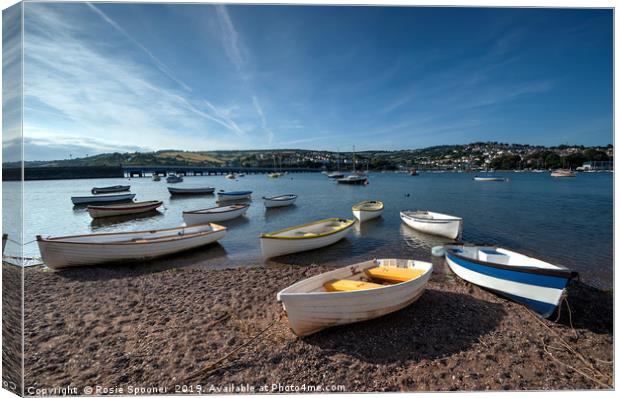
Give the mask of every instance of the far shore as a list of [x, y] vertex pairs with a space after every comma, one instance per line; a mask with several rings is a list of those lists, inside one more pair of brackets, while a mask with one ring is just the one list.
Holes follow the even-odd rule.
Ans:
[[[161, 387], [174, 394], [176, 388], [200, 388], [229, 386], [342, 386], [348, 392], [406, 391], [596, 389], [613, 388], [613, 292], [596, 289], [577, 282], [569, 288], [570, 317], [565, 306], [557, 323], [539, 318], [524, 307], [454, 278], [433, 279], [422, 297], [408, 308], [378, 319], [329, 329], [302, 339], [290, 331], [275, 293], [294, 282], [328, 270], [322, 266], [304, 267], [284, 265], [234, 269], [175, 268], [172, 258], [130, 266], [88, 267], [53, 273], [42, 266], [25, 269], [25, 393], [57, 386], [76, 387], [80, 392], [85, 386], [102, 385], [118, 388], [107, 392], [126, 395], [128, 386]], [[16, 272], [15, 267], [3, 264], [4, 275]], [[563, 341], [580, 354], [584, 362], [562, 345]], [[257, 339], [250, 340], [266, 329]]]

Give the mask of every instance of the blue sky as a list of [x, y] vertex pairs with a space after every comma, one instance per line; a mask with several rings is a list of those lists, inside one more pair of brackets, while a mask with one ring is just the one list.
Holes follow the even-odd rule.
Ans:
[[113, 151], [152, 150], [173, 148], [191, 150], [292, 148], [340, 150], [403, 149], [486, 140], [549, 145], [568, 144], [598, 145], [612, 143], [612, 12], [608, 10], [246, 6], [115, 4], [53, 4], [25, 3], [25, 138], [27, 159], [54, 159]]

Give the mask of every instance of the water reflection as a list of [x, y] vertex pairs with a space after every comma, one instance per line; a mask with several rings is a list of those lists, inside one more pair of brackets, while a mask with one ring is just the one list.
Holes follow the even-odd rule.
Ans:
[[384, 227], [385, 221], [382, 216], [369, 220], [362, 223], [356, 222], [353, 228], [354, 233], [356, 237], [362, 237], [371, 236], [379, 233], [380, 229]]
[[403, 223], [401, 223], [400, 228], [400, 235], [404, 240], [407, 246], [413, 249], [427, 249], [450, 242], [453, 242], [446, 238], [433, 235], [426, 234], [415, 230], [411, 228]]
[[148, 212], [137, 214], [118, 216], [98, 218], [91, 221], [91, 230], [95, 231], [99, 229], [105, 228], [132, 221], [138, 221], [144, 219], [148, 219], [156, 217], [162, 217], [165, 215], [163, 213], [157, 210], [153, 210]]

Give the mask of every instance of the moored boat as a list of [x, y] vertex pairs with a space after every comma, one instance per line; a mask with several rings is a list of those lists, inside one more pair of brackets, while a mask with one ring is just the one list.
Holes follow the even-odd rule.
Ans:
[[337, 181], [340, 184], [358, 185], [362, 185], [366, 184], [368, 179], [367, 177], [362, 175], [353, 174], [347, 176], [343, 178], [338, 178]]
[[556, 169], [551, 172], [551, 176], [554, 177], [575, 177], [576, 175], [577, 174], [573, 171], [568, 169]]
[[140, 261], [171, 254], [199, 247], [216, 241], [226, 235], [226, 227], [215, 224], [204, 224], [196, 226], [144, 231], [94, 234], [57, 237], [47, 237], [37, 236], [37, 241], [43, 261], [48, 267], [55, 269], [88, 265], [94, 265], [126, 261]]
[[273, 173], [269, 173], [268, 176], [270, 178], [279, 178], [282, 174], [278, 172], [271, 172]]
[[527, 306], [545, 317], [550, 317], [560, 303], [569, 280], [576, 277], [577, 273], [563, 267], [555, 265], [502, 248], [492, 246], [460, 245], [445, 245], [445, 255], [448, 265], [454, 273], [464, 280], [495, 292]]
[[230, 179], [235, 179], [236, 177], [234, 173], [230, 173], [226, 175], [225, 178]]
[[211, 194], [215, 191], [214, 187], [189, 188], [180, 188], [168, 187], [168, 190], [171, 195], [200, 195]]
[[378, 259], [347, 266], [300, 281], [279, 292], [277, 298], [282, 304], [287, 316], [289, 325], [293, 332], [300, 336], [305, 336], [333, 326], [348, 324], [376, 318], [399, 310], [416, 301], [423, 293], [432, 273], [432, 264], [422, 261], [398, 259]]
[[153, 174], [152, 176], [152, 180], [157, 182], [161, 180], [161, 177], [157, 174]]
[[351, 227], [355, 224], [355, 220], [336, 218], [330, 218], [292, 227], [269, 233], [264, 233], [260, 235], [261, 248], [264, 259], [287, 254], [316, 249], [330, 245], [343, 238], [348, 232]]
[[446, 237], [450, 239], [455, 239], [461, 234], [463, 220], [461, 218], [445, 214], [427, 211], [403, 211], [399, 213], [402, 221], [412, 228], [425, 233]]
[[227, 201], [244, 200], [251, 199], [251, 197], [252, 191], [230, 191], [226, 192], [219, 192], [217, 193], [218, 199], [218, 201]]
[[297, 198], [297, 195], [291, 194], [282, 195], [269, 197], [263, 197], [264, 204], [266, 208], [270, 208], [288, 206], [294, 204]]
[[122, 194], [118, 195], [109, 195], [87, 196], [77, 196], [71, 197], [71, 200], [74, 205], [80, 205], [102, 203], [125, 202], [133, 200], [136, 194]]
[[131, 186], [127, 185], [115, 185], [117, 186], [99, 187], [95, 187], [91, 189], [91, 193], [94, 194], [112, 193], [119, 192], [129, 191]]
[[6, 233], [2, 235], [2, 253], [3, 255], [6, 245], [6, 243], [8, 239], [8, 233], [7, 235]]
[[169, 183], [179, 183], [183, 181], [183, 177], [179, 175], [173, 174], [171, 174], [166, 178], [166, 182]]
[[184, 211], [182, 215], [184, 222], [188, 225], [193, 225], [202, 224], [210, 222], [218, 222], [230, 220], [244, 215], [247, 211], [250, 205], [248, 204], [232, 204], [234, 205], [220, 206], [192, 211]]
[[343, 178], [344, 176], [344, 174], [340, 172], [334, 172], [327, 174], [327, 177], [333, 179]]
[[352, 212], [356, 219], [362, 222], [379, 217], [381, 215], [384, 208], [383, 202], [379, 201], [369, 200], [371, 201], [364, 201], [357, 204], [352, 207]]
[[486, 182], [504, 182], [508, 181], [508, 179], [503, 177], [485, 177], [475, 176], [474, 179], [475, 181]]
[[134, 202], [126, 204], [122, 204], [101, 206], [88, 205], [87, 210], [92, 218], [96, 218], [120, 216], [143, 213], [155, 210], [164, 203], [161, 201], [145, 201], [141, 202]]

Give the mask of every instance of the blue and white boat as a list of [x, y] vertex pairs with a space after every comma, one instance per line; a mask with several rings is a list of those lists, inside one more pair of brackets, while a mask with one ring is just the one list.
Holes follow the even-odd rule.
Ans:
[[218, 201], [227, 201], [242, 200], [251, 199], [251, 197], [252, 191], [231, 191], [225, 192], [221, 191], [217, 193], [218, 197]]
[[534, 310], [546, 318], [552, 315], [561, 301], [569, 281], [578, 274], [564, 267], [555, 265], [502, 248], [491, 246], [481, 246], [461, 244], [455, 245], [444, 245], [446, 260], [451, 270], [461, 278], [469, 282], [490, 290], [522, 304]]

